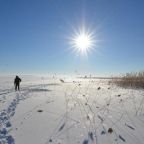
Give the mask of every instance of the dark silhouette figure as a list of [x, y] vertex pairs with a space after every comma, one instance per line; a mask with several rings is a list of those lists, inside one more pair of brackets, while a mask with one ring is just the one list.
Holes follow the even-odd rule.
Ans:
[[20, 90], [20, 85], [21, 79], [17, 76], [16, 75], [14, 82], [15, 87], [15, 91]]

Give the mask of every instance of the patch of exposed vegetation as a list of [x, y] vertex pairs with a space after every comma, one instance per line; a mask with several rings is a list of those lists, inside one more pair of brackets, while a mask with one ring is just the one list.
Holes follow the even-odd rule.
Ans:
[[119, 86], [126, 88], [130, 87], [131, 88], [144, 88], [144, 71], [140, 71], [142, 72], [135, 72], [127, 73], [123, 76], [118, 78], [117, 76], [117, 78], [113, 78], [111, 82], [110, 80], [110, 83], [113, 83]]

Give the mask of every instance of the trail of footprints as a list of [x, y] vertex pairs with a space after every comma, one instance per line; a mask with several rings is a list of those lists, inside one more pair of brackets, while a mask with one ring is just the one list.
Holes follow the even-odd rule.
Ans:
[[13, 117], [15, 113], [16, 108], [20, 101], [21, 100], [27, 99], [26, 98], [27, 92], [23, 94], [21, 94], [17, 93], [16, 96], [15, 100], [14, 98], [13, 100], [10, 104], [6, 110], [5, 108], [2, 112], [1, 110], [0, 117], [0, 144], [15, 144], [14, 138], [9, 133], [12, 129], [11, 120], [10, 122], [11, 118], [12, 117]]

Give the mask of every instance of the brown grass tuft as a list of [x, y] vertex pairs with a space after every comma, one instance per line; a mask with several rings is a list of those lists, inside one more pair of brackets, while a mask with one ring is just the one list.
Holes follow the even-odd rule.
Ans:
[[125, 88], [129, 87], [134, 88], [144, 88], [144, 71], [140, 72], [137, 72], [127, 73], [123, 76], [118, 78], [113, 78], [111, 82], [117, 85]]

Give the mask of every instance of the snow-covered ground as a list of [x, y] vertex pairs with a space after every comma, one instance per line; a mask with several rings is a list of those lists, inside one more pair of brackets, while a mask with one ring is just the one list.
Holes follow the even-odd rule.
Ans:
[[14, 91], [13, 81], [14, 77], [0, 77], [0, 144], [125, 144], [123, 143], [132, 144], [144, 144], [144, 90], [124, 89], [108, 83], [108, 80], [96, 79], [88, 79], [66, 78], [54, 78], [34, 77], [28, 76], [30, 77], [22, 77], [21, 89], [18, 93]]

